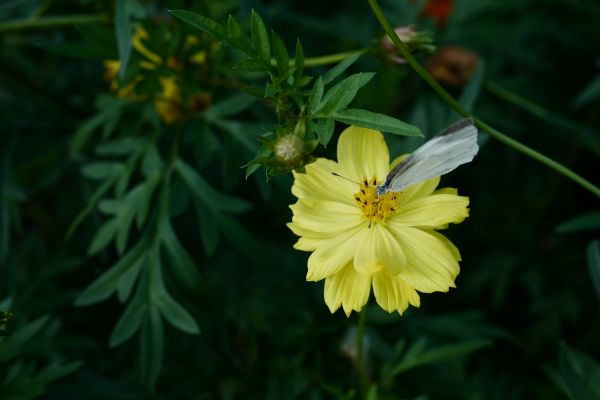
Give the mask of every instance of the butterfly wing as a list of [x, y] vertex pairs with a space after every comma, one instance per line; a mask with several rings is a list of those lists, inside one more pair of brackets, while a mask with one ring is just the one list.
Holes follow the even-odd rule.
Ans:
[[437, 136], [425, 143], [399, 164], [391, 171], [382, 187], [384, 191], [398, 192], [404, 188], [418, 182], [448, 173], [463, 164], [472, 161], [478, 151], [477, 138], [477, 131], [471, 119], [463, 119], [442, 132]]

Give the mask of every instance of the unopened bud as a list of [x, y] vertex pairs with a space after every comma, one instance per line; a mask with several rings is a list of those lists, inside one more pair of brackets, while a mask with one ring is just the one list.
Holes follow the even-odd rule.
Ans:
[[[395, 28], [394, 31], [399, 38], [406, 46], [411, 53], [416, 55], [423, 54], [429, 54], [435, 51], [432, 35], [428, 32], [424, 31], [416, 31], [414, 25], [409, 25]], [[407, 62], [401, 55], [389, 36], [385, 35], [381, 40], [381, 47], [386, 58], [392, 62], [398, 64], [406, 64]]]
[[275, 144], [273, 149], [276, 160], [284, 165], [291, 166], [299, 165], [304, 159], [306, 155], [306, 145], [304, 141], [297, 136], [292, 134], [287, 134], [287, 135], [280, 137]]

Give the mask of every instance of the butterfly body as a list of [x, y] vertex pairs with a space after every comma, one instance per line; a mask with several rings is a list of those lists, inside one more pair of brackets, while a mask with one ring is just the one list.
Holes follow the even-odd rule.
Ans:
[[379, 197], [387, 192], [398, 192], [410, 185], [450, 172], [462, 164], [470, 162], [478, 152], [477, 137], [477, 132], [472, 119], [466, 118], [452, 125], [430, 140], [425, 143], [392, 169], [383, 184], [377, 187], [376, 192]]

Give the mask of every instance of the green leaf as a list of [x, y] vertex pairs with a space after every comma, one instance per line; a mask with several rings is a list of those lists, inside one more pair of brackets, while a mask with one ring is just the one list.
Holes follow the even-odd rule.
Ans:
[[155, 302], [161, 311], [164, 318], [176, 328], [187, 333], [194, 334], [200, 333], [200, 329], [191, 315], [178, 303], [165, 291], [156, 296]]
[[248, 177], [252, 175], [255, 171], [259, 169], [261, 165], [260, 161], [265, 160], [272, 154], [272, 150], [266, 146], [263, 145], [256, 154], [253, 160], [250, 161], [241, 167], [246, 168], [246, 174], [245, 178], [248, 179]]
[[205, 32], [220, 40], [224, 40], [227, 39], [228, 32], [222, 25], [213, 20], [201, 15], [191, 12], [183, 10], [170, 10], [169, 12], [176, 17], [192, 26]]
[[308, 115], [310, 116], [314, 115], [314, 114], [321, 102], [323, 95], [324, 89], [324, 85], [323, 81], [320, 76], [315, 82], [308, 101]]
[[124, 77], [130, 56], [131, 52], [131, 38], [133, 27], [130, 19], [128, 10], [129, 4], [129, 0], [116, 0], [115, 5], [115, 15], [114, 19], [115, 29], [115, 36], [117, 40], [117, 44], [119, 55], [120, 65], [120, 69], [119, 73], [121, 77]]
[[231, 213], [235, 213], [247, 211], [250, 207], [250, 204], [244, 200], [222, 194], [218, 192], [214, 189], [193, 169], [180, 159], [176, 160], [175, 167], [190, 190], [207, 206], [211, 208], [225, 211]]
[[472, 111], [476, 101], [478, 97], [482, 86], [485, 68], [485, 63], [483, 60], [479, 60], [476, 67], [471, 76], [468, 83], [464, 88], [458, 100], [458, 101], [467, 111]]
[[592, 284], [594, 288], [599, 301], [600, 301], [600, 240], [595, 240], [588, 245], [587, 250], [587, 260], [588, 270], [591, 278]]
[[279, 35], [274, 31], [272, 31], [272, 36], [273, 50], [277, 67], [280, 75], [284, 80], [289, 69], [289, 56], [288, 51], [283, 41]]
[[582, 89], [572, 102], [572, 106], [575, 108], [579, 108], [591, 102], [600, 98], [600, 75], [598, 75], [589, 83]]
[[139, 329], [147, 310], [145, 299], [143, 294], [144, 290], [141, 284], [131, 302], [130, 301], [122, 315], [112, 331], [108, 347], [113, 348], [123, 343], [132, 337]]
[[245, 93], [238, 93], [217, 102], [212, 105], [202, 113], [203, 117], [211, 121], [217, 120], [217, 119], [234, 115], [239, 113], [245, 110], [257, 101], [255, 98]]
[[374, 75], [373, 73], [359, 73], [350, 76], [335, 85], [325, 94], [321, 103], [315, 113], [316, 116], [322, 115], [326, 116], [330, 116], [334, 113], [343, 109], [354, 99], [359, 89], [371, 80]]
[[141, 166], [141, 171], [144, 177], [148, 178], [155, 174], [160, 173], [163, 167], [163, 163], [157, 148], [155, 144], [151, 143], [147, 148], [143, 155]]
[[296, 43], [295, 54], [295, 58], [294, 62], [295, 70], [294, 74], [295, 82], [294, 82], [297, 87], [303, 86], [301, 80], [301, 78], [304, 72], [304, 54], [302, 45], [299, 38]]
[[[252, 72], [265, 72], [266, 68], [263, 62], [252, 58], [247, 58], [238, 61], [234, 64], [233, 69], [238, 70]], [[261, 93], [260, 97], [265, 97], [263, 92], [261, 89]]]
[[556, 227], [555, 231], [558, 233], [574, 233], [590, 231], [600, 230], [600, 212], [595, 211], [579, 215], [563, 223]]
[[328, 144], [333, 134], [335, 124], [333, 119], [329, 118], [323, 118], [318, 120], [316, 130], [320, 143], [324, 145], [324, 146]]
[[265, 25], [262, 19], [259, 14], [252, 10], [251, 17], [251, 33], [252, 41], [257, 52], [259, 56], [266, 65], [270, 65], [271, 59], [271, 53], [268, 35]]
[[124, 166], [122, 163], [114, 162], [94, 162], [84, 165], [81, 169], [81, 173], [88, 178], [96, 180], [103, 180], [121, 173], [123, 170]]
[[205, 207], [197, 201], [194, 203], [197, 216], [199, 222], [201, 238], [204, 250], [207, 256], [213, 255], [218, 245], [220, 237], [218, 227], [213, 214], [209, 208]]
[[333, 118], [337, 121], [352, 125], [378, 130], [384, 132], [392, 133], [407, 136], [423, 136], [419, 128], [415, 126], [385, 115], [361, 109], [346, 109], [334, 113]]
[[201, 279], [196, 266], [192, 259], [181, 243], [172, 227], [170, 220], [166, 217], [161, 225], [161, 241], [170, 257], [173, 265], [173, 271], [178, 275], [180, 280], [192, 291], [197, 291], [199, 288], [199, 284]]
[[83, 292], [79, 294], [75, 301], [75, 305], [79, 306], [83, 306], [99, 302], [109, 297], [117, 289], [119, 282], [124, 275], [128, 273], [130, 269], [135, 267], [140, 258], [144, 256], [146, 250], [147, 242], [144, 237], [124, 256], [119, 259], [109, 270], [104, 273], [88, 286]]
[[322, 76], [323, 83], [326, 85], [330, 83], [347, 70], [350, 66], [356, 62], [362, 53], [357, 51], [356, 53], [352, 54], [345, 59], [327, 72]]
[[87, 254], [91, 256], [95, 254], [103, 249], [108, 245], [115, 235], [118, 224], [116, 218], [110, 219], [101, 226], [96, 233], [88, 249]]
[[590, 357], [577, 351], [563, 343], [560, 348], [559, 357], [560, 375], [564, 382], [567, 393], [573, 400], [588, 400], [600, 398], [600, 366]]
[[262, 250], [263, 247], [257, 241], [237, 220], [229, 216], [219, 213], [215, 215], [218, 226], [222, 231], [225, 238], [232, 246], [236, 248], [242, 253], [252, 258], [261, 264], [269, 264], [270, 262], [268, 255]]
[[135, 265], [121, 277], [118, 283], [117, 290], [117, 295], [118, 299], [122, 304], [126, 301], [130, 294], [136, 282], [140, 272], [147, 262], [147, 257], [141, 257], [139, 261], [134, 264]]
[[229, 15], [227, 26], [227, 30], [228, 36], [230, 43], [251, 57], [257, 55], [252, 46], [248, 40], [244, 35], [240, 26], [237, 20], [231, 15]]
[[160, 181], [162, 177], [155, 175], [145, 182], [139, 197], [137, 200], [138, 201], [137, 206], [135, 210], [136, 220], [136, 227], [140, 230], [148, 216], [152, 203], [152, 199], [154, 192]]
[[146, 318], [143, 322], [140, 340], [140, 365], [142, 380], [148, 393], [153, 393], [156, 382], [160, 372], [163, 361], [164, 345], [164, 329], [158, 308], [154, 307], [150, 307], [147, 311]]
[[475, 340], [465, 341], [449, 345], [441, 346], [429, 350], [425, 350], [425, 341], [422, 340], [415, 343], [406, 353], [402, 361], [391, 370], [389, 378], [391, 378], [406, 371], [416, 367], [443, 362], [466, 356], [467, 355], [482, 348], [490, 346], [492, 342], [489, 340]]

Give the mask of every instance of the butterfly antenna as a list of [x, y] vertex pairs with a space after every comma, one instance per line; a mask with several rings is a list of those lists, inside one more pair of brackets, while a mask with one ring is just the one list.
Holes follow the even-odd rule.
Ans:
[[332, 172], [332, 175], [342, 178], [348, 181], [358, 185], [360, 186], [360, 184], [345, 177], [334, 172]]

